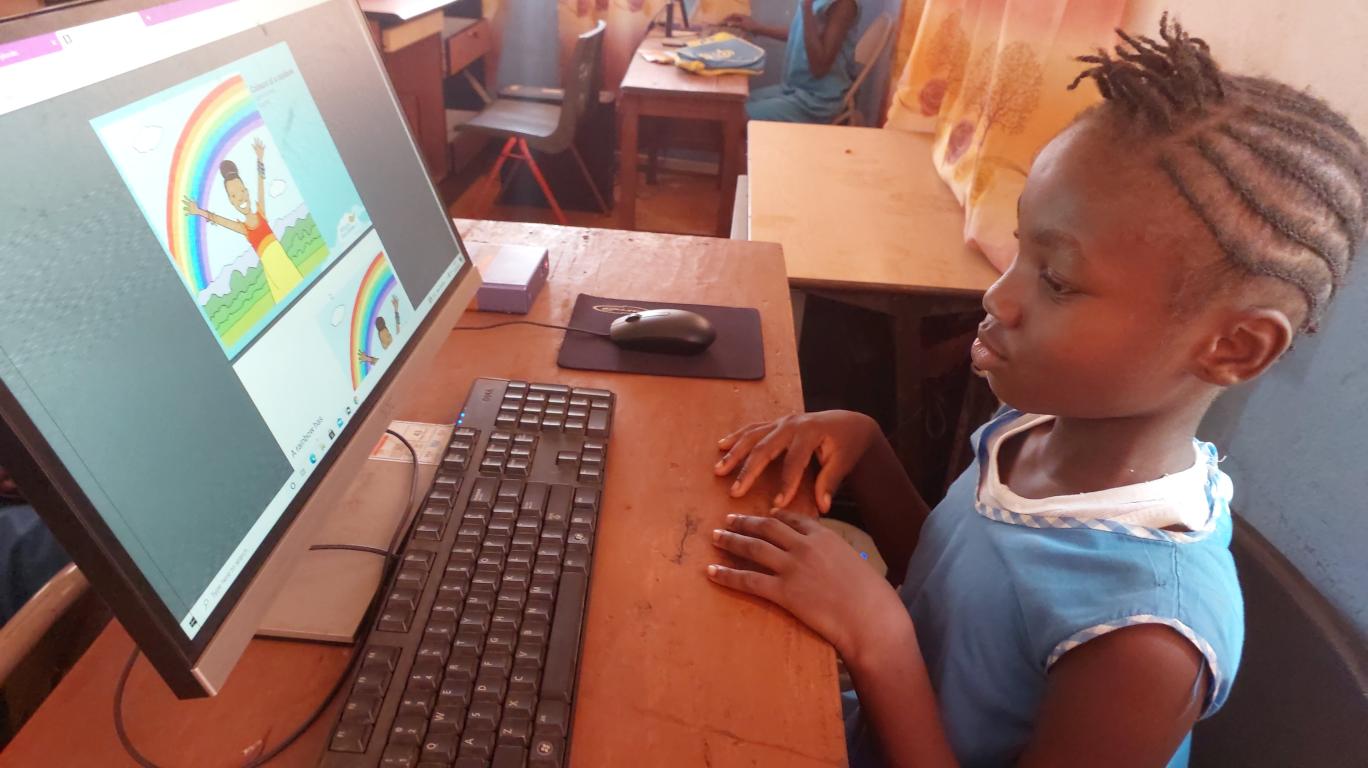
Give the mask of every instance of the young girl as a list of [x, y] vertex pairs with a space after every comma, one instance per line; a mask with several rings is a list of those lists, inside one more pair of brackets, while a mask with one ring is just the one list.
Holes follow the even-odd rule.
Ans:
[[858, 698], [845, 702], [851, 765], [1182, 766], [1193, 723], [1221, 708], [1239, 664], [1243, 636], [1242, 599], [1229, 549], [1231, 485], [1212, 446], [1194, 439], [1203, 414], [1224, 388], [1258, 377], [1286, 351], [1299, 331], [1312, 331], [1347, 271], [1368, 219], [1368, 147], [1350, 125], [1322, 102], [1277, 82], [1222, 73], [1203, 42], [1164, 20], [1159, 41], [1126, 36], [1115, 54], [1083, 57], [1093, 66], [1078, 77], [1094, 81], [1105, 98], [1039, 152], [1019, 201], [1019, 255], [983, 300], [987, 314], [971, 352], [973, 366], [1008, 407], [975, 434], [977, 461], [929, 512], [871, 419], [844, 411], [809, 414], [748, 427], [721, 440], [720, 476], [740, 470], [731, 495], [745, 494], [765, 467], [783, 456], [783, 489], [775, 505], [788, 505], [812, 456], [822, 465], [815, 484], [818, 509], [829, 512], [832, 492], [846, 480], [889, 567], [907, 575], [896, 593], [839, 538], [810, 519], [781, 511], [770, 517], [731, 516], [715, 543], [759, 569], [708, 566], [711, 580], [778, 603], [832, 643], [850, 671]]
[[748, 16], [734, 13], [723, 22], [751, 33], [787, 42], [783, 83], [754, 91], [746, 104], [748, 119], [755, 120], [816, 123], [827, 123], [838, 115], [845, 95], [852, 83], [854, 64], [855, 29], [859, 14], [857, 0], [799, 0], [799, 8], [788, 30], [761, 25]]

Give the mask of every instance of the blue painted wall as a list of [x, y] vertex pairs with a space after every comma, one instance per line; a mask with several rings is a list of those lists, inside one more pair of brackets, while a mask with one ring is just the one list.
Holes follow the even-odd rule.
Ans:
[[1275, 545], [1339, 610], [1368, 635], [1368, 450], [1368, 333], [1368, 248], [1358, 255], [1358, 267], [1338, 296], [1319, 334], [1299, 340], [1292, 351], [1261, 380], [1240, 390], [1229, 392], [1216, 404], [1203, 425], [1202, 435], [1230, 456], [1222, 466], [1235, 482], [1234, 509]]

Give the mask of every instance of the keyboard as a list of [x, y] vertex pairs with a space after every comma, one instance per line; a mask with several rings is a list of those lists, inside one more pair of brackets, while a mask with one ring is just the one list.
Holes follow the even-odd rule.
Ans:
[[362, 654], [320, 764], [326, 768], [381, 766], [388, 768], [552, 768], [566, 765], [582, 626], [615, 396], [606, 390], [479, 378], [473, 385], [442, 462], [423, 501], [375, 619], [362, 639]]

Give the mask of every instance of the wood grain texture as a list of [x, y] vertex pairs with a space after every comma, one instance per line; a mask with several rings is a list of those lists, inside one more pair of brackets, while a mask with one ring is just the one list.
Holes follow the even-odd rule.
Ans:
[[[565, 323], [580, 292], [615, 298], [751, 306], [761, 311], [768, 376], [759, 382], [659, 378], [556, 369], [561, 332], [523, 326], [480, 332], [455, 332], [433, 366], [428, 388], [399, 412], [403, 418], [427, 421], [452, 420], [477, 376], [503, 376], [610, 388], [619, 393], [589, 599], [570, 761], [575, 768], [627, 766], [841, 766], [845, 759], [833, 651], [784, 612], [714, 586], [702, 574], [707, 563], [719, 561], [708, 534], [730, 512], [764, 513], [778, 485], [771, 476], [747, 499], [732, 502], [711, 472], [716, 440], [739, 425], [801, 410], [802, 399], [782, 253], [772, 244], [548, 226], [461, 220], [457, 226], [466, 240], [545, 245], [551, 253], [551, 276], [527, 319]], [[145, 662], [138, 662], [126, 696], [131, 737], [150, 757], [169, 766], [229, 766], [261, 740], [272, 744], [312, 708], [342, 670], [345, 648], [255, 639], [218, 698], [176, 702]], [[115, 622], [103, 635], [0, 757], [0, 765], [129, 765], [115, 738], [110, 715], [113, 687], [132, 644]], [[276, 762], [280, 766], [313, 766], [325, 744], [326, 722]], [[462, 326], [509, 320], [506, 315], [466, 313]]]
[[979, 251], [963, 243], [963, 211], [930, 162], [931, 136], [884, 129], [754, 122], [749, 124], [750, 236], [752, 240], [777, 242], [783, 245], [789, 278], [795, 287], [939, 294], [982, 294], [999, 275]]
[[680, 98], [703, 95], [713, 98], [743, 101], [749, 96], [749, 77], [742, 75], [705, 76], [689, 73], [676, 66], [649, 62], [640, 57], [640, 51], [666, 51], [673, 50], [662, 45], [663, 33], [656, 31], [646, 38], [633, 55], [623, 78], [621, 86], [624, 93], [644, 93], [665, 94]]

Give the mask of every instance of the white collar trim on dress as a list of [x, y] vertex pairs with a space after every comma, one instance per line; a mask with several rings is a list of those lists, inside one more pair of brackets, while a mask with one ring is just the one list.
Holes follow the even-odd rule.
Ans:
[[[1188, 469], [1150, 481], [1086, 493], [1035, 499], [1020, 496], [1000, 481], [997, 458], [998, 449], [1005, 439], [1055, 418], [1048, 415], [1024, 414], [988, 434], [986, 448], [987, 466], [983, 467], [976, 505], [980, 513], [998, 521], [1040, 528], [1086, 527], [1148, 538], [1187, 541], [1203, 537], [1213, 529], [1217, 517], [1228, 505], [1231, 490], [1228, 478], [1216, 468], [1214, 447], [1194, 440], [1194, 463]], [[1178, 527], [1186, 530], [1163, 530]]]

